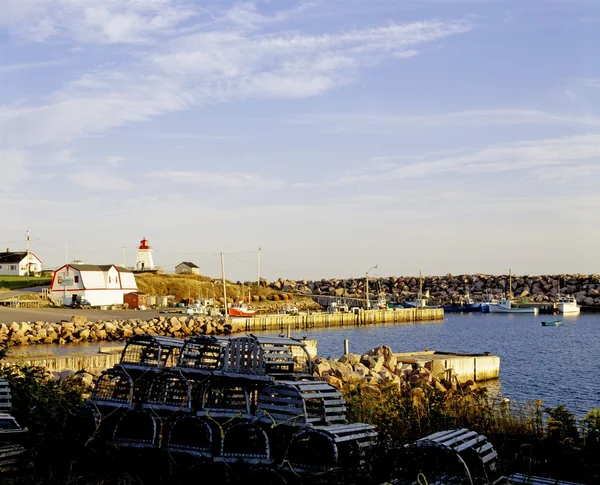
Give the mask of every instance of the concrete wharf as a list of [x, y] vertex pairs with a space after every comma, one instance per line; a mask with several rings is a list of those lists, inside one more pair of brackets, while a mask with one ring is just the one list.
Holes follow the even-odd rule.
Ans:
[[470, 380], [474, 382], [480, 382], [499, 378], [500, 370], [500, 357], [484, 353], [473, 354], [469, 353], [453, 353], [433, 351], [395, 353], [397, 360], [405, 364], [413, 364], [427, 368], [435, 375], [440, 375], [444, 374], [446, 379], [450, 381], [457, 380], [460, 384]]
[[444, 311], [440, 308], [399, 308], [384, 310], [367, 310], [361, 309], [356, 312], [314, 313], [294, 315], [285, 314], [269, 315], [259, 315], [252, 317], [236, 317], [231, 319], [237, 331], [278, 331], [290, 329], [295, 330], [302, 330], [335, 327], [386, 324], [436, 322], [444, 321]]

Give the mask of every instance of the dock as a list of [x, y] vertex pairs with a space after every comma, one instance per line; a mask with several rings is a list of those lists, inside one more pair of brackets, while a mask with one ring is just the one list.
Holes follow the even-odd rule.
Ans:
[[480, 382], [499, 378], [500, 370], [500, 357], [492, 355], [488, 353], [456, 353], [433, 351], [425, 351], [421, 352], [394, 353], [399, 362], [421, 366], [427, 368], [436, 376], [445, 378], [450, 381], [456, 380], [460, 383], [464, 383], [468, 381]]
[[250, 332], [255, 331], [284, 330], [288, 329], [295, 330], [303, 330], [336, 327], [353, 326], [361, 326], [383, 324], [417, 323], [430, 322], [439, 322], [444, 320], [444, 311], [440, 308], [399, 308], [384, 310], [367, 310], [361, 309], [356, 312], [316, 313], [293, 315], [286, 314], [270, 315], [259, 315], [252, 317], [235, 317], [230, 320], [235, 323], [236, 329], [244, 330]]

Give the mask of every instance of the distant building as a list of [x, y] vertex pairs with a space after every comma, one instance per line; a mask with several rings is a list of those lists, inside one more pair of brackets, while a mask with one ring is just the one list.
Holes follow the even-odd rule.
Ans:
[[0, 275], [12, 275], [16, 276], [39, 275], [42, 270], [42, 261], [33, 253], [29, 251], [29, 257], [27, 251], [11, 252], [8, 247], [5, 252], [0, 252]]
[[136, 271], [154, 271], [155, 269], [153, 260], [152, 255], [152, 250], [147, 239], [144, 237], [141, 241], [137, 251], [136, 263], [135, 268]]
[[73, 300], [73, 294], [82, 299], [86, 299], [94, 306], [124, 304], [124, 295], [138, 290], [134, 275], [131, 270], [119, 266], [111, 265], [71, 264], [60, 267], [54, 271], [50, 289], [53, 294], [62, 299], [64, 305], [70, 305]]
[[149, 295], [145, 293], [141, 292], [131, 292], [124, 295], [124, 303], [126, 303], [130, 309], [136, 309], [134, 308], [144, 307], [148, 308], [149, 304]]
[[200, 275], [200, 268], [195, 264], [191, 262], [182, 262], [176, 266], [175, 270], [177, 274], [193, 274]]

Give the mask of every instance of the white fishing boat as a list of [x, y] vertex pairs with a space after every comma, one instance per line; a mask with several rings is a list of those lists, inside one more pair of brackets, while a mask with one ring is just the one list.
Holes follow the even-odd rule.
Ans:
[[504, 297], [496, 302], [492, 302], [488, 303], [489, 313], [526, 313], [535, 315], [539, 315], [539, 308], [535, 307], [513, 307], [512, 280], [512, 273], [509, 269], [509, 289], [508, 298]]
[[556, 302], [556, 307], [558, 312], [564, 314], [580, 314], [580, 307], [577, 302], [573, 295], [562, 295], [558, 294]]
[[489, 313], [527, 313], [537, 315], [539, 314], [539, 309], [536, 307], [513, 307], [511, 299], [503, 298], [496, 302], [492, 302], [488, 303]]

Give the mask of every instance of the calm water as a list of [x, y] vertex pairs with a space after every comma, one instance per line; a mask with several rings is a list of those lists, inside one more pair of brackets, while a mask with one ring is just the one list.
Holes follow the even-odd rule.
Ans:
[[[554, 319], [553, 315], [473, 314], [447, 314], [443, 323], [388, 325], [373, 327], [350, 327], [292, 333], [293, 338], [305, 337], [318, 340], [319, 356], [337, 358], [343, 354], [343, 340], [348, 338], [351, 353], [361, 353], [383, 344], [390, 346], [396, 352], [418, 351], [426, 349], [443, 351], [472, 353], [488, 351], [501, 358], [500, 379], [486, 384], [493, 393], [499, 393], [519, 402], [526, 402], [541, 398], [548, 407], [563, 404], [580, 418], [593, 407], [600, 407], [600, 314], [585, 314], [574, 317], [563, 317], [564, 325], [560, 327], [541, 327], [541, 321]], [[92, 354], [98, 351], [99, 343], [71, 345], [44, 345], [13, 348], [14, 355], [24, 354], [33, 357], [44, 355]], [[112, 345], [123, 346], [121, 342]]]
[[553, 315], [482, 314], [466, 314], [446, 314], [444, 323], [418, 324], [341, 328], [293, 333], [293, 337], [306, 337], [318, 340], [318, 352], [320, 356], [337, 358], [343, 354], [343, 340], [348, 337], [350, 352], [361, 353], [383, 344], [390, 346], [396, 352], [414, 351], [423, 349], [460, 352], [489, 352], [501, 358], [500, 380], [491, 384], [492, 389], [518, 402], [525, 402], [540, 399], [548, 406], [563, 405], [580, 417], [594, 407], [600, 407], [600, 314], [588, 314], [563, 318], [564, 325], [560, 327], [542, 327], [541, 321], [554, 319]]

